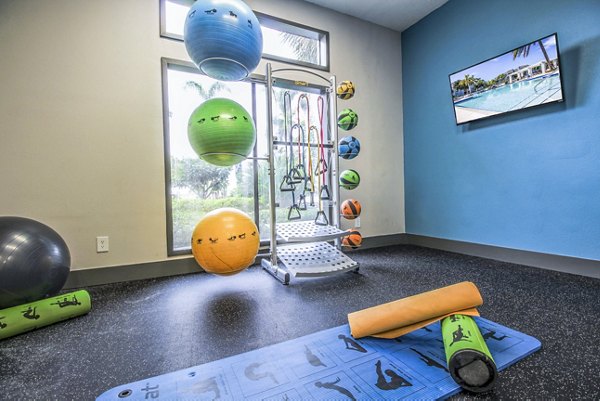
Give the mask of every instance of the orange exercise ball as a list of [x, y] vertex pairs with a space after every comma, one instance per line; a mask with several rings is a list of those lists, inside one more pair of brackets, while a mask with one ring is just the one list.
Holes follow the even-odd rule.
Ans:
[[253, 220], [245, 213], [233, 208], [220, 208], [206, 214], [198, 223], [193, 231], [191, 245], [193, 254], [196, 261], [205, 271], [219, 275], [232, 275], [240, 272], [253, 264], [259, 249], [260, 237], [258, 230]]

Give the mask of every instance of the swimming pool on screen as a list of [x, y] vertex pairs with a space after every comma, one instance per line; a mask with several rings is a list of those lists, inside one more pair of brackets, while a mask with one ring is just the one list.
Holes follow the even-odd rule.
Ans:
[[505, 112], [555, 101], [559, 101], [563, 99], [561, 88], [560, 78], [559, 74], [553, 74], [517, 82], [483, 92], [459, 101], [455, 103], [455, 107], [461, 107], [498, 112]]

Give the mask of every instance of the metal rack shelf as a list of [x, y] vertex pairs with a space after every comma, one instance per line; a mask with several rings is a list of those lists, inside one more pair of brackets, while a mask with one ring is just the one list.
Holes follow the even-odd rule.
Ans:
[[[334, 246], [326, 242], [316, 242], [312, 243], [303, 243], [284, 245], [278, 247], [278, 255], [280, 262], [291, 275], [298, 278], [319, 277], [350, 271], [357, 271], [359, 267], [358, 263], [347, 256]], [[270, 263], [265, 260], [264, 262]]]
[[[340, 196], [337, 173], [339, 166], [336, 152], [338, 140], [337, 130], [330, 125], [331, 135], [327, 140], [326, 146], [334, 157], [330, 167], [332, 188], [331, 198], [329, 207], [336, 212], [330, 214], [329, 225], [325, 226], [318, 225], [313, 221], [301, 221], [281, 223], [276, 222], [275, 169], [274, 148], [276, 143], [280, 145], [286, 144], [274, 138], [273, 125], [273, 84], [277, 78], [273, 77], [273, 72], [290, 71], [297, 71], [316, 75], [330, 84], [325, 90], [329, 99], [328, 124], [332, 124], [337, 118], [336, 103], [336, 80], [334, 75], [328, 79], [310, 71], [293, 69], [281, 69], [273, 71], [269, 62], [266, 67], [267, 101], [268, 137], [270, 148], [268, 159], [269, 164], [270, 234], [270, 257], [262, 260], [261, 264], [264, 269], [284, 284], [289, 284], [291, 277], [318, 277], [358, 270], [358, 263], [352, 260], [341, 251], [339, 239], [347, 233], [340, 229], [338, 209]], [[326, 242], [335, 240], [335, 245]]]
[[276, 225], [276, 231], [278, 238], [281, 238], [283, 242], [287, 242], [328, 241], [343, 237], [348, 233], [336, 227], [331, 225], [324, 226], [315, 224], [313, 221], [301, 221], [299, 222], [294, 222], [280, 223]]

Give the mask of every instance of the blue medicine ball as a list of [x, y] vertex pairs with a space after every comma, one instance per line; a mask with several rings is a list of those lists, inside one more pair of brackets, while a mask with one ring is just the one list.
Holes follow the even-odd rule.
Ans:
[[339, 156], [345, 159], [352, 159], [359, 155], [360, 149], [360, 143], [358, 139], [353, 136], [346, 136], [339, 141], [338, 146]]
[[261, 59], [263, 44], [262, 32], [258, 19], [250, 8], [242, 0], [197, 0], [188, 12], [184, 27], [184, 41], [189, 56], [202, 72], [208, 76], [218, 80], [229, 81], [237, 81], [245, 78], [257, 67]]

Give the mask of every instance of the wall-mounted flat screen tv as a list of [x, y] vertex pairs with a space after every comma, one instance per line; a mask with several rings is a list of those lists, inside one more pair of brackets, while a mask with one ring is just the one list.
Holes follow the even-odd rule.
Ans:
[[449, 75], [456, 123], [461, 124], [497, 115], [564, 100], [562, 88], [557, 33], [548, 36], [531, 42], [500, 55]]

